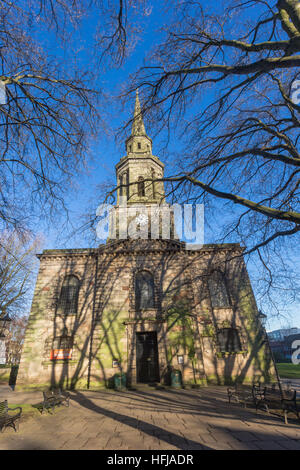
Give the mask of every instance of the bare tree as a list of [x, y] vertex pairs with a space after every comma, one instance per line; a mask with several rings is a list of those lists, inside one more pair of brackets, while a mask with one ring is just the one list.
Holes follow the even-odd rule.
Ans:
[[7, 364], [19, 364], [21, 356], [22, 349], [24, 341], [27, 322], [27, 316], [18, 316], [20, 317], [13, 318], [10, 324], [9, 330], [5, 337], [5, 341], [7, 352]]
[[[121, 65], [134, 46], [141, 27], [141, 18], [148, 13], [143, 0], [89, 0], [17, 0], [13, 2], [0, 0], [0, 228], [26, 230], [33, 215], [47, 217], [56, 213], [59, 208], [65, 209], [65, 194], [76, 174], [83, 169], [89, 157], [89, 144], [104, 125], [103, 118], [105, 99], [101, 83], [105, 67]], [[90, 30], [82, 29], [83, 20], [90, 21]], [[133, 20], [138, 17], [140, 23]]]
[[[184, 2], [184, 20], [169, 27], [167, 40], [154, 52], [151, 61], [157, 65], [150, 65], [141, 69], [136, 77], [139, 86], [143, 86], [146, 94], [144, 109], [165, 104], [163, 109], [164, 125], [170, 123], [171, 113], [183, 113], [198, 97], [200, 105], [203, 94], [212, 90], [208, 106], [194, 107], [192, 118], [188, 119], [183, 132], [188, 131], [189, 141], [188, 152], [190, 156], [188, 168], [168, 180], [181, 184], [187, 183], [205, 192], [240, 205], [267, 218], [284, 222], [287, 234], [294, 233], [300, 229], [298, 179], [300, 162], [299, 145], [299, 117], [300, 105], [291, 98], [291, 90], [299, 75], [300, 55], [300, 17], [299, 2], [294, 0], [279, 1], [272, 7], [259, 0], [251, 0], [246, 2], [236, 2], [220, 16], [214, 16], [203, 12], [201, 2]], [[245, 13], [252, 7], [257, 8], [256, 18], [246, 26]], [[248, 190], [249, 199], [238, 194], [241, 188]], [[231, 184], [226, 184], [225, 177], [231, 174]], [[239, 24], [238, 16], [245, 21]], [[218, 181], [223, 185], [218, 188]], [[277, 232], [274, 236], [283, 235]]]
[[27, 313], [29, 297], [28, 294], [30, 291], [36, 269], [36, 259], [35, 255], [38, 249], [39, 241], [37, 240], [33, 242], [29, 239], [25, 240], [20, 238], [16, 232], [10, 233], [6, 231], [2, 233], [0, 240], [0, 318], [7, 314], [12, 318], [23, 316]]
[[73, 1], [58, 2], [54, 1], [43, 1], [11, 2], [0, 0], [0, 81], [2, 88], [2, 96], [0, 110], [0, 228], [26, 230], [30, 224], [28, 216], [41, 215], [46, 216], [64, 205], [63, 195], [74, 174], [83, 168], [88, 145], [88, 139], [93, 131], [94, 107], [96, 94], [88, 86], [88, 73], [70, 61], [65, 65], [64, 60], [54, 57], [46, 43], [45, 36], [55, 41], [57, 46], [67, 39], [73, 23], [77, 21], [81, 14], [79, 2]]
[[[248, 253], [254, 252], [265, 269], [261, 280], [268, 286], [285, 289], [294, 296], [294, 284], [282, 250], [294, 244], [299, 231], [299, 101], [295, 93], [299, 77], [300, 20], [299, 3], [295, 0], [283, 0], [268, 2], [261, 0], [234, 0], [216, 12], [205, 2], [187, 0], [176, 5], [168, 0], [168, 24], [164, 26], [164, 39], [146, 59], [146, 65], [135, 74], [126, 95], [139, 87], [144, 97], [143, 112], [157, 128], [178, 129], [183, 138], [183, 146], [173, 172], [167, 176], [170, 193], [181, 201], [205, 202], [206, 206], [232, 212], [223, 223], [223, 239], [238, 239], [248, 245]], [[150, 2], [127, 0], [63, 0], [15, 1], [0, 0], [0, 81], [6, 92], [6, 103], [0, 105], [0, 220], [1, 227], [26, 228], [33, 206], [40, 208], [45, 216], [64, 205], [64, 193], [73, 176], [82, 166], [88, 147], [88, 137], [94, 130], [94, 94], [89, 85], [91, 76], [75, 61], [65, 64], [63, 59], [51, 56], [40, 38], [45, 29], [66, 51], [70, 46], [70, 38], [85, 16], [91, 14], [96, 16], [96, 29], [92, 44], [101, 63], [123, 64], [143, 29], [143, 20], [151, 10]], [[280, 276], [274, 283], [274, 270], [280, 257], [282, 262]]]
[[165, 128], [176, 130], [183, 140], [172, 172], [164, 179], [170, 184], [168, 192], [183, 202], [204, 202], [213, 214], [225, 213], [222, 224], [223, 240], [239, 240], [248, 247], [247, 253], [255, 252], [255, 259], [261, 263], [263, 270], [259, 274], [263, 292], [268, 293], [271, 304], [275, 299], [274, 292], [281, 296], [284, 289], [292, 301], [297, 294], [297, 276], [292, 275], [293, 261], [286, 263], [288, 257], [299, 241], [300, 220], [299, 205], [299, 182], [300, 150], [299, 146], [300, 84], [300, 8], [297, 0], [282, 0], [270, 2], [255, 0], [225, 2], [226, 8], [215, 8], [202, 1], [186, 1], [169, 11], [173, 19], [165, 28], [164, 40], [147, 57], [146, 64], [133, 75], [131, 84], [123, 96], [129, 97], [138, 87], [143, 95], [143, 113], [158, 131]]

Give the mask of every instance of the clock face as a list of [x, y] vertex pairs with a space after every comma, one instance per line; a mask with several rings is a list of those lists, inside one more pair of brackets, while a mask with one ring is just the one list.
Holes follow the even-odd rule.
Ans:
[[139, 214], [136, 218], [136, 223], [139, 224], [143, 224], [147, 223], [148, 220], [146, 215], [142, 214]]

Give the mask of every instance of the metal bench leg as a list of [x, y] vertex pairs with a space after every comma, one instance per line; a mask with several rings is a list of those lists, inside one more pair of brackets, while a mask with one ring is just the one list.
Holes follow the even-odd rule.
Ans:
[[15, 426], [16, 428], [16, 432], [20, 431], [19, 430], [20, 418], [17, 418]]

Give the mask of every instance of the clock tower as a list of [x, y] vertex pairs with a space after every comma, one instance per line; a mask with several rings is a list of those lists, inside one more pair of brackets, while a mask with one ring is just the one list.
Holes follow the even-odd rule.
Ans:
[[114, 211], [116, 219], [115, 237], [111, 231], [109, 239], [114, 238], [159, 238], [174, 239], [174, 217], [170, 210], [170, 206], [166, 203], [165, 198], [164, 182], [160, 180], [164, 178], [164, 165], [157, 156], [152, 155], [152, 139], [147, 135], [140, 105], [139, 95], [137, 89], [131, 134], [125, 141], [126, 155], [122, 157], [116, 166], [117, 188], [117, 204]]
[[119, 162], [116, 166], [118, 188], [117, 200], [119, 204], [120, 197], [125, 197], [128, 205], [140, 203], [145, 204], [160, 204], [164, 202], [165, 198], [163, 181], [155, 181], [164, 177], [164, 165], [157, 157], [152, 154], [152, 139], [147, 136], [141, 110], [139, 96], [137, 90], [131, 135], [126, 140], [126, 154]]

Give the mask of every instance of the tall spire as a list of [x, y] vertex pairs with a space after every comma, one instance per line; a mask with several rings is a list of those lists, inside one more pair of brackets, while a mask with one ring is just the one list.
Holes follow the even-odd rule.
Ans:
[[127, 138], [125, 143], [126, 147], [127, 155], [138, 157], [144, 157], [146, 153], [147, 155], [152, 154], [152, 141], [150, 137], [146, 133], [145, 127], [142, 114], [142, 111], [139, 98], [138, 90], [136, 90], [136, 96], [134, 112], [132, 123], [131, 135]]
[[140, 102], [139, 98], [138, 89], [136, 91], [136, 97], [134, 113], [131, 136], [147, 136], [144, 123], [141, 110]]

